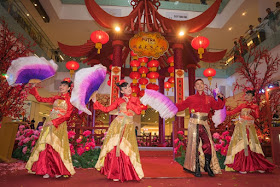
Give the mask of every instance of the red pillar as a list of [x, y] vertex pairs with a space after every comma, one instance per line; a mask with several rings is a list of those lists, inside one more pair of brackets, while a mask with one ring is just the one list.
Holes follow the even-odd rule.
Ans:
[[[113, 59], [112, 63], [111, 84], [111, 95], [110, 104], [112, 104], [119, 96], [119, 91], [116, 86], [116, 82], [118, 82], [121, 78], [122, 57], [123, 41], [119, 40], [115, 40], [112, 42], [113, 50]], [[116, 115], [116, 110], [109, 113], [111, 114], [109, 120], [110, 118], [110, 123], [115, 119]]]
[[[162, 119], [159, 115], [159, 144], [161, 145], [165, 143], [165, 124], [163, 118]], [[159, 83], [159, 92], [163, 94], [164, 94], [164, 81], [165, 77], [159, 77], [158, 81]]]
[[195, 94], [194, 83], [196, 78], [195, 75], [196, 65], [194, 64], [188, 64], [187, 66], [188, 70], [188, 74], [189, 90], [189, 95], [193, 95]]
[[[179, 91], [180, 87], [181, 86], [185, 83], [183, 82], [182, 82], [180, 86], [177, 81], [178, 79], [176, 75], [176, 71], [183, 71], [183, 44], [177, 43], [179, 44], [175, 44], [172, 46], [174, 51], [174, 64], [175, 74], [174, 72], [175, 78], [175, 95], [174, 93], [176, 103], [183, 98], [178, 98], [177, 92]], [[177, 120], [178, 128], [184, 128], [184, 117], [180, 116], [176, 116], [175, 118], [176, 122]], [[185, 81], [183, 80], [182, 80], [181, 81]], [[183, 95], [182, 97], [184, 97]]]

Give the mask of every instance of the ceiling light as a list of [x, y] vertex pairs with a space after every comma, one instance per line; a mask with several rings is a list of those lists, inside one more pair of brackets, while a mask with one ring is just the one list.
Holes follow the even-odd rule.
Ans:
[[184, 34], [183, 30], [182, 32], [181, 30], [179, 33], [179, 36], [183, 36]]
[[116, 26], [115, 29], [116, 32], [119, 32], [120, 31], [120, 27], [118, 26]]
[[34, 5], [35, 6], [37, 6], [36, 2]]
[[29, 16], [31, 15], [27, 14], [25, 15]]
[[229, 27], [228, 30], [231, 31], [232, 29], [232, 27]]
[[243, 11], [242, 16], [244, 16], [248, 13], [246, 12], [244, 12]]
[[45, 16], [41, 17], [44, 19], [45, 19]]

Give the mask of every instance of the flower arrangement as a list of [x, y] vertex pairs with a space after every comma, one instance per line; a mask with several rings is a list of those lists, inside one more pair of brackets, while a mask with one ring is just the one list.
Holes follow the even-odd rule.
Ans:
[[213, 134], [213, 137], [214, 145], [219, 162], [221, 169], [224, 169], [225, 167], [224, 163], [227, 153], [230, 141], [231, 141], [231, 136], [229, 135], [229, 131], [226, 131], [221, 134], [223, 135], [221, 135], [218, 133], [217, 132]]
[[76, 167], [89, 168], [93, 168], [95, 165], [98, 159], [100, 151], [100, 149], [95, 149], [95, 142], [93, 138], [90, 138], [91, 132], [92, 131], [87, 130], [85, 131], [84, 131], [82, 136], [75, 140], [74, 139], [74, 138], [76, 134], [75, 132], [71, 131], [68, 132], [68, 136], [70, 144], [70, 149], [72, 156], [72, 161], [74, 166]]
[[30, 155], [33, 150], [34, 145], [35, 145], [38, 138], [39, 138], [40, 132], [40, 131], [42, 127], [38, 130], [29, 129], [25, 129], [25, 126], [20, 124], [19, 129], [16, 135], [15, 146], [15, 148], [13, 152], [13, 158], [15, 158], [26, 161], [29, 159]]
[[177, 137], [174, 141], [174, 150], [173, 150], [175, 155], [180, 155], [180, 156], [175, 158], [175, 159], [179, 164], [183, 165], [184, 164], [185, 156], [186, 144], [187, 140], [186, 142], [186, 137], [184, 136], [184, 132], [182, 131], [178, 131], [177, 133], [178, 135], [178, 139]]
[[[68, 132], [68, 137], [70, 144], [70, 153], [71, 151], [73, 165], [76, 167], [89, 168], [93, 168], [95, 165], [98, 159], [100, 153], [100, 149], [96, 149], [95, 146], [95, 142], [93, 138], [90, 138], [91, 132], [91, 131], [86, 130], [88, 131], [84, 131], [82, 136], [75, 140], [75, 138], [74, 140], [76, 134], [73, 130]], [[30, 155], [33, 150], [37, 140], [39, 138], [42, 127], [39, 128], [39, 130], [27, 129], [26, 130], [24, 125], [20, 125], [16, 137], [15, 146], [12, 157], [21, 160], [26, 161], [29, 159]]]

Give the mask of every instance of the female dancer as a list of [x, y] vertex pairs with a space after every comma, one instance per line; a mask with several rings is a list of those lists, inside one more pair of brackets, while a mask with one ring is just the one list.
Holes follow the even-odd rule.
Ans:
[[44, 98], [40, 97], [35, 87], [31, 88], [30, 94], [34, 95], [37, 101], [42, 102], [49, 103], [53, 103], [53, 108], [48, 119], [45, 122], [39, 138], [29, 159], [26, 165], [26, 169], [31, 173], [39, 175], [43, 175], [43, 178], [55, 177], [57, 178], [63, 176], [61, 175], [68, 176], [73, 175], [75, 172], [72, 162], [68, 138], [66, 121], [70, 118], [73, 108], [72, 104], [70, 102], [70, 90], [72, 82], [69, 78], [65, 78], [61, 83], [59, 90], [61, 94], [53, 97], [48, 98]]
[[226, 171], [238, 171], [243, 174], [245, 174], [248, 172], [259, 171], [257, 172], [264, 173], [265, 171], [269, 172], [273, 170], [275, 166], [265, 159], [254, 125], [254, 121], [259, 117], [259, 106], [253, 103], [253, 97], [256, 93], [252, 90], [247, 90], [245, 97], [246, 102], [240, 105], [232, 111], [227, 111], [227, 115], [232, 115], [240, 112], [239, 120], [235, 126], [234, 132], [229, 146], [225, 162], [226, 167]]
[[122, 79], [117, 85], [124, 97], [118, 99], [108, 107], [105, 107], [99, 103], [96, 99], [96, 95], [94, 93], [92, 99], [94, 103], [94, 109], [98, 109], [107, 112], [111, 111], [118, 108], [118, 115], [111, 123], [102, 146], [101, 152], [98, 160], [95, 166], [97, 170], [101, 171], [102, 174], [106, 175], [108, 179], [112, 179], [115, 181], [122, 181], [135, 180], [139, 181], [144, 176], [140, 160], [137, 142], [135, 134], [135, 126], [133, 122], [133, 115], [141, 113], [141, 107], [139, 97], [131, 97], [131, 88], [129, 84]]

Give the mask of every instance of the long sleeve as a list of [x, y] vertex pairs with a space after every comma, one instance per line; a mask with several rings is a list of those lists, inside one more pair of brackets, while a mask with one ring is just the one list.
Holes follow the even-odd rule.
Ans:
[[115, 109], [119, 106], [119, 99], [117, 100], [109, 106], [107, 107], [104, 106], [97, 101], [93, 104], [95, 110], [100, 110], [107, 113], [108, 112], [109, 112]]
[[142, 111], [141, 106], [140, 99], [137, 97], [132, 97], [127, 104], [127, 110], [131, 110], [135, 112], [135, 113], [139, 115], [140, 113], [141, 115], [141, 109]]
[[237, 107], [234, 109], [230, 111], [226, 111], [226, 115], [228, 116], [233, 115], [239, 112], [244, 108], [246, 107], [246, 104], [242, 103], [244, 104], [241, 104]]
[[256, 119], [260, 118], [259, 117], [260, 111], [259, 110], [259, 106], [254, 104], [254, 105], [251, 106], [252, 112], [250, 114]]
[[51, 103], [53, 103], [56, 99], [56, 97], [51, 97], [45, 98], [40, 96], [36, 88], [34, 86], [32, 89], [31, 88], [29, 93], [33, 95], [36, 99], [38, 102]]
[[56, 128], [62, 123], [69, 120], [72, 112], [74, 108], [72, 104], [70, 102], [70, 96], [67, 96], [65, 99], [65, 100], [67, 104], [67, 109], [66, 114], [58, 118], [52, 120], [53, 124]]
[[211, 108], [215, 110], [218, 110], [223, 108], [225, 104], [225, 99], [222, 99], [218, 97], [218, 101], [217, 101], [212, 97], [210, 97]]
[[183, 101], [180, 103], [176, 103], [176, 107], [178, 108], [178, 112], [182, 111], [189, 107], [190, 102], [191, 102], [189, 98], [190, 97], [187, 98]]

